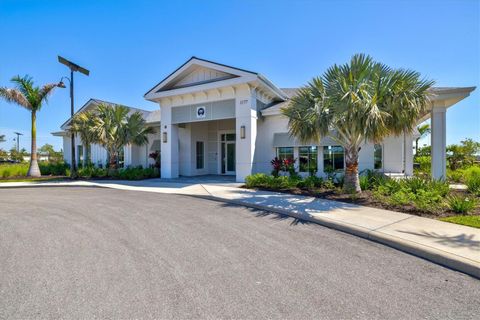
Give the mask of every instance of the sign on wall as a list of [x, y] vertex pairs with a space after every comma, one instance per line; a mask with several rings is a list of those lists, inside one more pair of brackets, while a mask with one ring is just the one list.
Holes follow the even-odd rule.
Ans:
[[206, 117], [206, 107], [204, 106], [200, 106], [196, 108], [196, 118], [198, 119], [202, 119]]

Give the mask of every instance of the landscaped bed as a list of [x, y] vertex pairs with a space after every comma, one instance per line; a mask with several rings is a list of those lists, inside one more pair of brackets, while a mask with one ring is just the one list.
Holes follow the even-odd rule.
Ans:
[[290, 176], [274, 176], [262, 174], [256, 174], [247, 177], [245, 187], [264, 190], [311, 196], [401, 212], [431, 218], [435, 218], [450, 222], [479, 227], [480, 217], [480, 168], [475, 167], [469, 170], [465, 178], [468, 190], [451, 190], [447, 181], [437, 181], [416, 177], [405, 179], [394, 179], [372, 171], [365, 171], [360, 178], [360, 182], [363, 192], [358, 194], [349, 194], [342, 192], [342, 177], [330, 176], [324, 179], [314, 176], [302, 178], [294, 174]]
[[[69, 165], [62, 162], [55, 163], [39, 162], [39, 166], [43, 177], [27, 177], [29, 165], [26, 161], [22, 163], [12, 164], [0, 164], [0, 182], [18, 182], [51, 181], [67, 179], [70, 177], [70, 172]], [[131, 167], [115, 169], [100, 168], [92, 165], [85, 165], [77, 169], [77, 178], [81, 180], [97, 179], [106, 180], [104, 179], [117, 180], [139, 180], [159, 177], [159, 168], [153, 168]]]

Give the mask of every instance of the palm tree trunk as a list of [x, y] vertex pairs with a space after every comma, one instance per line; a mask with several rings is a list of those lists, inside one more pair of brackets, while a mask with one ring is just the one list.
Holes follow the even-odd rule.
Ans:
[[358, 148], [355, 146], [345, 147], [345, 160], [346, 166], [344, 182], [343, 190], [347, 193], [360, 193], [361, 191], [359, 178], [358, 165]]
[[34, 177], [40, 177], [41, 173], [38, 164], [37, 159], [36, 132], [36, 111], [32, 111], [31, 116], [31, 155], [30, 166], [28, 171], [27, 176]]

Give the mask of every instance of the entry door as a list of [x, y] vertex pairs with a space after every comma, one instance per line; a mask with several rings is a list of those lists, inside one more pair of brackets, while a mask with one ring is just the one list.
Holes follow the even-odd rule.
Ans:
[[234, 175], [235, 173], [235, 165], [236, 161], [235, 152], [235, 133], [228, 133], [224, 134], [221, 134], [221, 174]]

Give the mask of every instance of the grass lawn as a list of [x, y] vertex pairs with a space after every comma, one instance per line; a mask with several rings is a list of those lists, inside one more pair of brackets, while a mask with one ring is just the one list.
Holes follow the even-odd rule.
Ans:
[[453, 216], [439, 219], [442, 221], [469, 226], [471, 227], [480, 228], [480, 216], [478, 215], [461, 215], [457, 216]]

